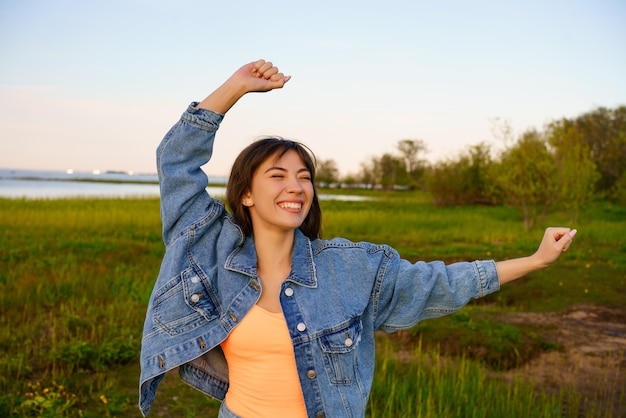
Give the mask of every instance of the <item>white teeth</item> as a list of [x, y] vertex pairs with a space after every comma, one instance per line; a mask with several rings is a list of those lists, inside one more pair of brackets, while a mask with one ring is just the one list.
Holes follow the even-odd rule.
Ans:
[[303, 206], [302, 205], [301, 203], [289, 202], [285, 202], [280, 204], [280, 207], [283, 208], [295, 209], [299, 209]]

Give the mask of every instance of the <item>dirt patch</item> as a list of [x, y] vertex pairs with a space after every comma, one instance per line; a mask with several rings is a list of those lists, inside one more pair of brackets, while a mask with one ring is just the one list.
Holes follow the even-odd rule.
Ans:
[[[554, 313], [502, 313], [497, 316], [497, 322], [538, 330], [537, 337], [558, 349], [547, 350], [533, 349], [521, 366], [506, 369], [486, 367], [485, 372], [496, 378], [511, 381], [518, 379], [533, 383], [541, 390], [554, 395], [573, 391], [578, 396], [579, 416], [590, 416], [588, 410], [602, 411], [602, 416], [626, 417], [626, 307], [613, 308], [591, 305], [577, 305], [563, 311]], [[479, 352], [480, 347], [459, 346], [459, 341], [452, 338], [437, 341], [444, 356], [440, 361], [453, 362], [454, 355], [463, 354], [478, 360], [487, 356]], [[397, 343], [395, 357], [402, 361], [413, 361], [417, 338], [406, 330], [386, 336]], [[523, 341], [518, 350], [527, 349]]]
[[608, 405], [615, 405], [615, 411], [626, 413], [622, 408], [626, 398], [626, 308], [612, 308], [590, 305], [579, 305], [562, 312], [554, 313], [512, 313], [500, 316], [501, 321], [513, 324], [537, 325], [545, 329], [541, 336], [547, 340], [556, 342], [562, 346], [561, 350], [541, 354], [522, 367], [496, 374], [508, 379], [519, 377], [537, 384], [548, 392], [557, 393], [566, 388], [574, 389], [585, 398]]

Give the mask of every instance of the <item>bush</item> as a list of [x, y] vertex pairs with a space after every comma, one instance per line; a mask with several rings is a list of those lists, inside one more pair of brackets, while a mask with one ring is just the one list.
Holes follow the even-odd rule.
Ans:
[[620, 205], [626, 205], [626, 171], [621, 176], [615, 183], [613, 187], [611, 195]]

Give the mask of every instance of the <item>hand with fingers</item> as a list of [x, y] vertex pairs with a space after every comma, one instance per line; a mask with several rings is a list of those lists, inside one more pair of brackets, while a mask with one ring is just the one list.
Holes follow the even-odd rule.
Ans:
[[281, 88], [290, 80], [291, 76], [286, 76], [271, 62], [260, 59], [254, 62], [246, 64], [233, 74], [232, 78], [236, 79], [240, 83], [245, 86], [247, 92], [266, 92], [275, 89]]
[[281, 89], [291, 78], [291, 76], [286, 76], [271, 62], [261, 59], [245, 64], [234, 73], [220, 86], [202, 101], [195, 106], [198, 108], [207, 109], [219, 113], [224, 114], [242, 97], [247, 93], [256, 92], [267, 92], [276, 89]]
[[577, 230], [563, 227], [550, 227], [545, 230], [543, 238], [536, 253], [532, 256], [538, 260], [540, 265], [548, 266], [558, 259], [561, 253], [567, 251], [572, 242]]
[[568, 249], [577, 231], [566, 227], [549, 227], [545, 231], [540, 244], [536, 252], [532, 256], [511, 259], [503, 261], [496, 262], [496, 266], [501, 284], [505, 284], [523, 276], [531, 272], [546, 268], [556, 261], [562, 253]]

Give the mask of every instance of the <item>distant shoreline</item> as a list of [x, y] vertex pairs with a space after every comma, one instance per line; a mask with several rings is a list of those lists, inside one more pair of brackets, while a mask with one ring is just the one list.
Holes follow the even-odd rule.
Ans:
[[[84, 182], [120, 184], [159, 184], [158, 177], [156, 173], [139, 173], [119, 171], [111, 171], [100, 172], [96, 170], [93, 172], [75, 172], [71, 170], [65, 171], [43, 170], [10, 169], [0, 168], [0, 180], [42, 181]], [[208, 176], [208, 186], [222, 187], [226, 185], [227, 177], [220, 177]]]

